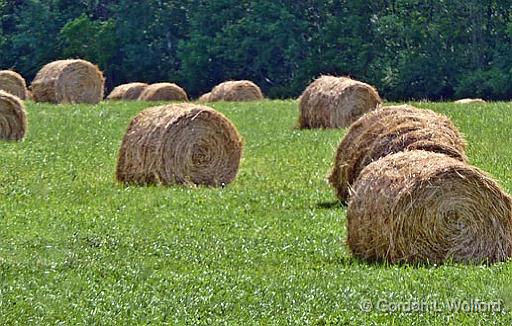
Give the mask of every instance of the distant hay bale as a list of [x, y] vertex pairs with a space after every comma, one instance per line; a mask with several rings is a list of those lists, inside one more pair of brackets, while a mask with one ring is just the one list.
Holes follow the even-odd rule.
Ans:
[[407, 105], [393, 106], [380, 108], [365, 115], [352, 125], [338, 147], [333, 168], [328, 179], [330, 184], [336, 189], [337, 196], [341, 201], [346, 202], [350, 194], [350, 188], [365, 166], [387, 155], [408, 150], [425, 150], [445, 154], [461, 161], [466, 161], [465, 150], [466, 142], [458, 130], [448, 118], [429, 110], [418, 109]]
[[23, 102], [17, 97], [0, 89], [0, 139], [5, 140], [21, 140], [24, 138], [27, 128], [27, 118], [25, 108]]
[[184, 89], [177, 85], [173, 83], [156, 83], [150, 85], [146, 87], [139, 97], [139, 100], [146, 101], [188, 101], [188, 97]]
[[227, 81], [220, 84], [214, 87], [211, 92], [209, 96], [209, 102], [222, 101], [255, 101], [262, 100], [264, 97], [262, 92], [260, 88], [254, 83], [250, 81], [246, 80], [242, 80], [238, 81]]
[[97, 67], [88, 61], [71, 59], [69, 60], [60, 60], [52, 62], [44, 66], [37, 74], [33, 82], [31, 87], [35, 102], [64, 103], [79, 103], [98, 104], [103, 98], [105, 80], [102, 73]]
[[29, 90], [27, 90], [26, 95], [26, 100], [30, 100], [32, 101], [34, 100], [33, 93]]
[[120, 85], [114, 88], [107, 98], [109, 100], [123, 100], [130, 101], [137, 100], [140, 96], [143, 91], [149, 86], [145, 83], [136, 82], [132, 82], [134, 83], [129, 83]]
[[299, 104], [300, 108], [299, 127], [304, 129], [315, 128], [342, 128], [347, 127], [364, 114], [377, 108], [382, 102], [378, 92], [370, 85], [344, 77], [322, 76], [308, 86], [301, 96]]
[[463, 263], [491, 263], [507, 260], [512, 254], [512, 201], [492, 179], [479, 170], [445, 155], [423, 151], [409, 151], [388, 156], [367, 166], [354, 185], [354, 194], [350, 201], [347, 214], [348, 226], [348, 245], [354, 256], [370, 261], [397, 263], [430, 263], [435, 264], [451, 261]]
[[206, 103], [204, 102], [209, 102], [209, 100], [211, 93], [209, 92], [204, 94], [199, 97], [198, 101], [201, 102]]
[[25, 100], [27, 95], [26, 93], [27, 91], [25, 79], [21, 75], [16, 72], [9, 70], [2, 70], [0, 73], [0, 90], [2, 90], [13, 95], [14, 95], [23, 100]]
[[459, 104], [482, 104], [486, 103], [486, 101], [480, 98], [470, 99], [472, 98], [465, 98], [467, 99], [463, 99], [455, 101], [454, 103]]
[[117, 168], [117, 178], [120, 182], [139, 185], [156, 184], [168, 185], [175, 184], [191, 184], [213, 186], [223, 186], [232, 182], [237, 175], [242, 153], [242, 141], [236, 128], [225, 116], [211, 108], [195, 104], [188, 104], [184, 103], [150, 108], [145, 110], [133, 119], [125, 135], [121, 146]]

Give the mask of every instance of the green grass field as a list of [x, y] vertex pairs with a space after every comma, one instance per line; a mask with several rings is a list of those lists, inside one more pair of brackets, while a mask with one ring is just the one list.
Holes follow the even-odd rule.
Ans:
[[[28, 103], [30, 131], [23, 143], [0, 142], [0, 322], [4, 324], [95, 324], [134, 325], [138, 324], [207, 325], [294, 324], [333, 325], [394, 324], [398, 325], [479, 324], [512, 325], [512, 262], [489, 266], [400, 266], [372, 265], [353, 259], [344, 244], [346, 236], [345, 222], [346, 208], [336, 204], [334, 193], [325, 181], [337, 145], [345, 131], [301, 131], [293, 128], [298, 115], [297, 103], [292, 101], [266, 101], [246, 104], [218, 103], [210, 105], [225, 114], [236, 124], [245, 141], [244, 155], [237, 181], [223, 189], [172, 187], [125, 187], [116, 183], [114, 176], [117, 153], [124, 132], [132, 117], [151, 103], [103, 103], [97, 106], [78, 105], [58, 106]], [[512, 194], [512, 104], [504, 103], [465, 106], [433, 103], [415, 103], [419, 106], [449, 115], [466, 136], [471, 163], [490, 173]], [[502, 302], [501, 312], [456, 312], [443, 304], [453, 300]], [[393, 312], [393, 304], [415, 302], [440, 306], [420, 313], [410, 312], [405, 308]]]

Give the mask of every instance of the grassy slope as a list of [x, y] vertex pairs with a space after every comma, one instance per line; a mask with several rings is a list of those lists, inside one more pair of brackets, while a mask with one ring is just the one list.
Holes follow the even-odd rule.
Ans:
[[[365, 300], [410, 301], [464, 299], [494, 300], [511, 297], [512, 263], [489, 266], [463, 266], [421, 267], [369, 265], [352, 259], [345, 246], [345, 208], [333, 204], [334, 196], [324, 180], [333, 158], [335, 148], [344, 131], [300, 131], [292, 129], [297, 115], [296, 102], [270, 101], [250, 104], [219, 103], [211, 105], [226, 114], [238, 127], [246, 143], [240, 174], [235, 183], [224, 189], [157, 188], [126, 188], [116, 184], [113, 177], [118, 146], [130, 118], [149, 104], [141, 103], [120, 103], [95, 106], [58, 106], [29, 104], [30, 133], [22, 144], [0, 143], [0, 320], [6, 323], [44, 322], [142, 324], [150, 321], [177, 324], [209, 324], [227, 321], [231, 324], [273, 323], [354, 324], [387, 322], [408, 325], [414, 322], [421, 324], [495, 322], [512, 324], [512, 314], [453, 314], [449, 312], [422, 314], [362, 312], [358, 304]], [[419, 103], [420, 107], [430, 108], [449, 115], [467, 136], [471, 162], [491, 173], [512, 193], [512, 136], [512, 104], [492, 104], [484, 106], [455, 106], [447, 104]]]

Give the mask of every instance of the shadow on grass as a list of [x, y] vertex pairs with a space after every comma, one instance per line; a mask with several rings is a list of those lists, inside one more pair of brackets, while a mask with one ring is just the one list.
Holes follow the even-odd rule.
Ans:
[[333, 209], [342, 208], [346, 208], [346, 205], [339, 201], [333, 201], [329, 202], [320, 202], [316, 204], [316, 208], [321, 209]]
[[492, 266], [497, 263], [491, 263], [487, 261], [463, 263], [454, 261], [450, 259], [448, 259], [442, 262], [437, 262], [435, 263], [428, 260], [422, 261], [409, 262], [405, 261], [391, 262], [384, 259], [370, 259], [370, 260], [359, 257], [353, 256], [349, 258], [351, 265], [374, 267], [383, 268], [408, 268], [430, 270], [434, 270], [447, 267], [454, 268], [458, 268], [467, 269], [468, 267], [479, 268], [487, 268]]

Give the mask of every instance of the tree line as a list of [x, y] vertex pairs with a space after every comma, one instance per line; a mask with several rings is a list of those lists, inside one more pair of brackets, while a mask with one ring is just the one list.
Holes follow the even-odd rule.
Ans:
[[79, 57], [98, 64], [106, 75], [108, 88], [129, 81], [172, 81], [184, 86], [194, 97], [229, 79], [249, 79], [261, 86], [267, 96], [275, 98], [296, 97], [314, 77], [321, 74], [346, 75], [375, 85], [384, 97], [391, 100], [418, 99], [448, 99], [464, 97], [482, 97], [495, 100], [512, 98], [512, 2], [495, 0], [379, 0], [371, 1], [349, 0], [261, 0], [255, 1], [233, 0], [20, 0], [0, 0], [0, 68], [13, 68], [30, 80], [45, 63], [58, 59]]

